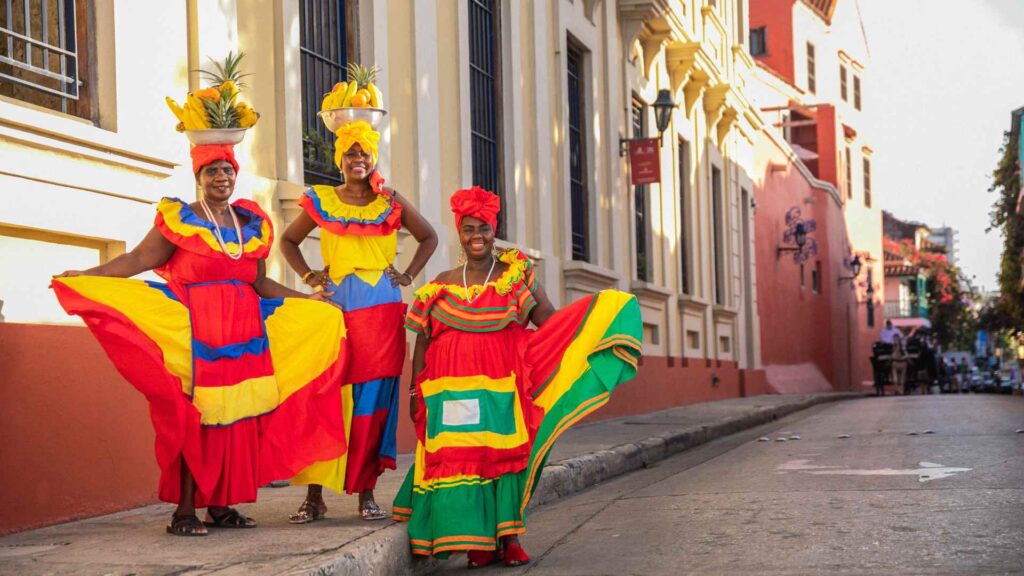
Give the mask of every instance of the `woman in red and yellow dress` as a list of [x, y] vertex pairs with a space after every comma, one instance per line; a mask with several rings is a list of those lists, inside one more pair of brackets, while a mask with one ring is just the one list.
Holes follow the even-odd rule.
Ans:
[[[385, 520], [389, 515], [376, 504], [373, 491], [382, 471], [395, 468], [399, 383], [405, 360], [406, 340], [402, 327], [406, 308], [401, 299], [400, 286], [408, 286], [425, 265], [437, 245], [436, 232], [411, 204], [387, 186], [377, 167], [379, 135], [367, 121], [353, 121], [337, 128], [335, 161], [344, 176], [344, 184], [336, 187], [318, 185], [307, 190], [299, 202], [304, 210], [283, 234], [281, 249], [288, 262], [309, 286], [321, 286], [333, 295], [329, 299], [343, 309], [348, 330], [349, 366], [340, 391], [347, 451], [339, 457], [315, 463], [293, 479], [292, 484], [308, 485], [306, 499], [288, 520], [298, 525], [321, 519], [328, 510], [322, 496], [323, 485], [339, 493], [358, 494], [358, 512], [364, 520]], [[393, 267], [397, 252], [398, 232], [403, 226], [419, 244], [406, 270], [400, 273]], [[324, 269], [313, 271], [297, 247], [317, 227]]]
[[[199, 190], [199, 201], [190, 204], [170, 197], [160, 201], [153, 228], [135, 249], [93, 269], [64, 271], [51, 284], [66, 312], [81, 316], [123, 376], [147, 398], [156, 435], [156, 455], [160, 469], [159, 498], [178, 505], [167, 531], [178, 536], [205, 536], [207, 527], [252, 528], [256, 522], [228, 506], [256, 500], [258, 486], [291, 476], [312, 462], [339, 455], [342, 433], [336, 391], [346, 358], [344, 318], [339, 310], [321, 301], [330, 294], [304, 295], [266, 278], [264, 261], [274, 240], [270, 218], [251, 200], [231, 202], [238, 166], [230, 145], [203, 145], [192, 148], [193, 169]], [[166, 280], [166, 284], [127, 278], [151, 269]], [[206, 522], [199, 522], [195, 508], [207, 508]]]
[[[555, 311], [534, 274], [532, 263], [516, 249], [493, 253], [499, 198], [477, 187], [455, 193], [450, 199], [466, 260], [463, 266], [446, 272], [417, 291], [405, 325], [417, 335], [413, 365], [412, 416], [418, 439], [414, 464], [394, 501], [393, 518], [407, 522], [412, 554], [443, 556], [455, 551], [468, 551], [470, 567], [491, 564], [500, 558], [512, 567], [529, 561], [517, 537], [525, 531], [525, 510], [554, 440], [571, 425], [606, 403], [615, 387], [633, 377], [641, 350], [641, 322], [639, 308], [634, 296], [609, 289]], [[535, 331], [526, 329], [531, 322], [539, 328]]]

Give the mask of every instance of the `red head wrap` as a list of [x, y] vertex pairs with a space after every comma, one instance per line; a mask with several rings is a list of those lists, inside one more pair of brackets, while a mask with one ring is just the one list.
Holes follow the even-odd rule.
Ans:
[[450, 200], [451, 209], [455, 215], [457, 228], [461, 228], [462, 219], [466, 216], [471, 216], [489, 224], [493, 229], [497, 230], [497, 216], [500, 211], [501, 202], [498, 196], [477, 186], [466, 189], [462, 189], [453, 194]]
[[239, 167], [234, 155], [233, 146], [228, 144], [205, 144], [192, 147], [191, 151], [191, 155], [193, 167], [193, 173], [196, 174], [205, 166], [217, 161], [225, 161], [229, 162], [237, 174]]

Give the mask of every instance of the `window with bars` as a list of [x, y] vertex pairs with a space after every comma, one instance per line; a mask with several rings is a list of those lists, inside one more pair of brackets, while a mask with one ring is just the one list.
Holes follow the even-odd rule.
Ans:
[[473, 183], [497, 194], [501, 201], [501, 210], [499, 214], [497, 236], [506, 239], [507, 204], [503, 179], [502, 142], [501, 60], [500, 21], [501, 0], [469, 0], [469, 35], [471, 138]]
[[864, 197], [864, 203], [866, 207], [870, 208], [872, 204], [871, 191], [871, 167], [869, 158], [865, 157], [863, 160], [863, 175]]
[[839, 77], [840, 75], [840, 93], [842, 101], [848, 101], [848, 74], [846, 66], [840, 63]]
[[[649, 217], [648, 202], [648, 185], [636, 185], [634, 191], [635, 242], [636, 246], [636, 276], [639, 281], [651, 281], [652, 269], [648, 238]], [[631, 118], [632, 138], [645, 138], [647, 134], [647, 104], [635, 94], [632, 101]]]
[[762, 56], [767, 54], [766, 34], [766, 27], [760, 27], [751, 29], [749, 34], [750, 54], [755, 57]]
[[860, 77], [855, 75], [853, 79], [853, 94], [854, 106], [856, 110], [862, 110], [861, 91], [861, 81]]
[[712, 238], [714, 251], [713, 257], [714, 293], [716, 305], [726, 305], [726, 276], [725, 271], [726, 263], [724, 227], [724, 202], [721, 170], [717, 167], [712, 167], [712, 184], [711, 188], [712, 202]]
[[688, 201], [690, 194], [689, 168], [690, 164], [689, 153], [689, 144], [685, 139], [679, 138], [677, 149], [678, 159], [680, 217], [679, 230], [680, 274], [681, 290], [683, 294], [690, 294], [690, 272], [687, 235], [686, 234], [687, 227], [686, 223], [687, 219]]
[[586, 115], [585, 97], [586, 83], [583, 76], [584, 52], [579, 46], [570, 40], [568, 44], [567, 58], [568, 100], [569, 109], [568, 126], [569, 139], [571, 223], [572, 260], [590, 261], [589, 233], [589, 202], [587, 180], [585, 139], [586, 129], [585, 119]]
[[300, 0], [300, 59], [302, 90], [303, 144], [304, 178], [306, 183], [336, 185], [342, 183], [342, 176], [334, 161], [334, 136], [319, 119], [318, 114], [323, 96], [330, 92], [335, 83], [347, 80], [349, 2], [345, 0]]
[[845, 146], [845, 183], [847, 196], [848, 200], [853, 198], [853, 188], [852, 165], [852, 156], [850, 146]]
[[807, 69], [807, 88], [810, 93], [816, 93], [816, 53], [815, 46], [811, 43], [806, 43]]
[[84, 80], [88, 78], [89, 47], [91, 40], [89, 4], [86, 0], [0, 0], [0, 95], [23, 101], [52, 110], [92, 120], [91, 86]]

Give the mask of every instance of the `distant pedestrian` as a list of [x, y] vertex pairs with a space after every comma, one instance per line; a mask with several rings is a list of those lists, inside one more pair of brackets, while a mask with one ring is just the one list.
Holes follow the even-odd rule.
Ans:
[[897, 328], [894, 327], [891, 320], [887, 320], [885, 327], [881, 330], [880, 337], [880, 341], [886, 344], [893, 344], [896, 337], [902, 336], [901, 331]]
[[892, 372], [892, 379], [894, 386], [894, 394], [903, 395], [906, 393], [905, 388], [905, 383], [909, 360], [909, 358], [903, 343], [902, 337], [896, 336], [893, 342], [893, 348], [891, 356]]

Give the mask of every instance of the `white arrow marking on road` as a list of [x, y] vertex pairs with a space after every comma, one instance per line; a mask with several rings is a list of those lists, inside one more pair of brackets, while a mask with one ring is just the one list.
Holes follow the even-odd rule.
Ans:
[[971, 468], [948, 467], [941, 464], [920, 461], [918, 469], [890, 469], [892, 468], [870, 470], [852, 469], [840, 466], [825, 466], [810, 464], [810, 460], [793, 460], [781, 465], [776, 469], [781, 473], [792, 472], [801, 472], [816, 475], [889, 476], [896, 476], [903, 475], [918, 476], [920, 483], [949, 477], [961, 472], [971, 471]]

